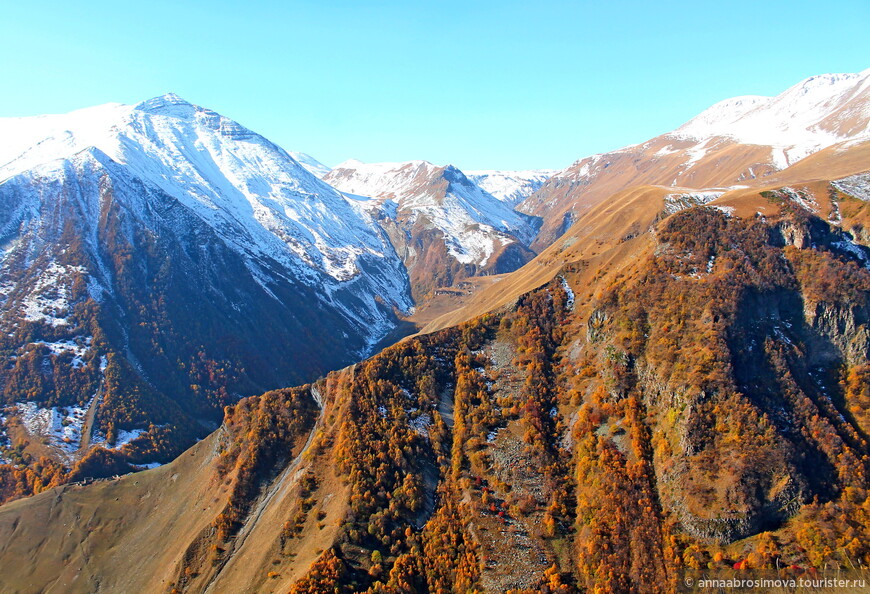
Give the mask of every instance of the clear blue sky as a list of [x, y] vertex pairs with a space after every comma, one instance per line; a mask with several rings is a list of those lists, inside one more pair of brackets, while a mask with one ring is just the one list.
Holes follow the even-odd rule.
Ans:
[[56, 113], [107, 102], [132, 103], [170, 91], [234, 119], [290, 150], [307, 152], [330, 166], [352, 157], [367, 161], [423, 159], [466, 168], [562, 168], [580, 157], [642, 141], [673, 128], [718, 100], [742, 94], [776, 94], [813, 73], [862, 71], [870, 66], [870, 4], [867, 0], [668, 2], [514, 0], [453, 2], [364, 1], [259, 2], [255, 1], [47, 2], [5, 2], [0, 29], [0, 117]]

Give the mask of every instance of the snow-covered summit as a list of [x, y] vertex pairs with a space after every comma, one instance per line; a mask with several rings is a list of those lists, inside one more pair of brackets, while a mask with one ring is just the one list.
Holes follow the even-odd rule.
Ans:
[[397, 205], [396, 215], [412, 224], [417, 221], [425, 220], [444, 235], [449, 254], [460, 262], [484, 267], [500, 245], [506, 245], [518, 239], [526, 246], [533, 240], [536, 228], [530, 218], [517, 212], [508, 204], [483, 189], [453, 165], [439, 166], [420, 160], [401, 163], [366, 163], [356, 160], [349, 160], [335, 167], [324, 179], [339, 190], [359, 196], [371, 197], [377, 201], [394, 201]]
[[348, 280], [358, 273], [357, 256], [365, 252], [381, 257], [387, 248], [375, 224], [349, 200], [313, 175], [280, 147], [237, 123], [214, 112], [192, 104], [171, 93], [131, 106], [110, 104], [60, 115], [0, 119], [0, 181], [41, 165], [70, 158], [85, 149], [96, 148], [138, 178], [176, 198], [219, 229], [235, 228], [241, 233], [227, 233], [235, 245], [242, 251], [272, 258], [289, 265], [297, 258], [339, 280]]
[[267, 139], [224, 116], [188, 102], [172, 93], [133, 105], [109, 104], [58, 115], [0, 119], [0, 186], [19, 195], [30, 194], [34, 213], [49, 196], [39, 189], [53, 183], [62, 187], [85, 183], [95, 188], [106, 186], [102, 179], [111, 179], [114, 186], [143, 184], [148, 191], [123, 193], [135, 219], [144, 221], [164, 195], [178, 202], [215, 230], [227, 245], [246, 259], [255, 277], [267, 284], [274, 273], [315, 288], [326, 298], [353, 282], [359, 303], [368, 302], [346, 314], [380, 336], [388, 330], [390, 308], [408, 310], [412, 305], [406, 272], [387, 237], [366, 209], [319, 179], [284, 150]]
[[470, 179], [480, 187], [487, 192], [511, 206], [515, 206], [539, 189], [548, 178], [555, 174], [557, 170], [529, 170], [515, 171], [480, 170], [467, 172]]
[[332, 185], [342, 191], [360, 196], [393, 199], [418, 194], [422, 185], [430, 183], [439, 168], [428, 161], [419, 160], [404, 162], [365, 163], [356, 159], [350, 159], [334, 167], [327, 179]]
[[870, 69], [856, 74], [827, 74], [809, 77], [775, 97], [749, 96], [732, 98], [715, 104], [667, 136], [679, 139], [704, 140], [720, 137], [726, 137], [743, 144], [771, 146], [783, 152], [776, 165], [786, 166], [822, 148], [847, 139], [870, 138]]

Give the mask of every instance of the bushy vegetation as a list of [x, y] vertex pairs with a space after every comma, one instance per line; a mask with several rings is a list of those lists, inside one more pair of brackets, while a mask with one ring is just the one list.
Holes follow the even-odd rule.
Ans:
[[[596, 293], [581, 318], [568, 310], [567, 297], [556, 281], [519, 299], [509, 311], [476, 320], [450, 331], [400, 344], [359, 366], [348, 391], [341, 446], [342, 473], [353, 486], [345, 558], [348, 591], [405, 592], [473, 591], [481, 586], [488, 517], [515, 531], [529, 523], [553, 553], [531, 592], [574, 592], [577, 588], [611, 592], [675, 590], [682, 572], [697, 569], [802, 567], [869, 563], [867, 404], [866, 311], [870, 275], [834, 245], [802, 249], [782, 245], [780, 225], [820, 225], [809, 217], [786, 213], [784, 220], [740, 220], [708, 208], [693, 208], [659, 222], [655, 251]], [[541, 485], [538, 496], [496, 470], [494, 437], [513, 427], [520, 433]], [[428, 489], [423, 468], [431, 463], [439, 469], [435, 509], [421, 528], [415, 521]], [[510, 345], [512, 384], [498, 378], [487, 349], [496, 342]], [[417, 407], [433, 416], [428, 442], [408, 428], [408, 410]], [[439, 415], [438, 399], [452, 404], [452, 427]], [[378, 552], [378, 563], [359, 563], [359, 549]], [[574, 411], [570, 423], [562, 411]]]

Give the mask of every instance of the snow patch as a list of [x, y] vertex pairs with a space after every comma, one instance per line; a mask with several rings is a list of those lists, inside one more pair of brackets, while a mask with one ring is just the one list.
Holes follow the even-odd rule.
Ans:
[[664, 209], [667, 214], [673, 214], [694, 206], [705, 205], [721, 196], [725, 192], [721, 191], [699, 191], [697, 192], [667, 194], [664, 198], [665, 205]]
[[870, 268], [870, 257], [868, 257], [868, 252], [866, 248], [846, 239], [832, 243], [833, 246], [853, 255], [867, 268]]
[[79, 337], [63, 341], [54, 342], [36, 341], [29, 344], [38, 345], [42, 345], [46, 347], [55, 355], [60, 355], [64, 353], [73, 353], [73, 359], [71, 363], [72, 367], [78, 369], [84, 365], [84, 357], [91, 348], [92, 337]]
[[672, 148], [669, 144], [659, 150], [653, 155], [656, 157], [662, 157], [680, 152], [679, 150]]
[[809, 212], [813, 213], [818, 210], [818, 205], [813, 196], [812, 193], [805, 189], [797, 190], [790, 187], [786, 186], [781, 188], [776, 192], [779, 196], [792, 202]]
[[567, 301], [566, 306], [569, 311], [573, 311], [575, 303], [575, 295], [569, 284], [564, 276], [559, 276], [560, 282], [563, 289], [567, 296]]
[[157, 462], [150, 462], [152, 463], [136, 464], [135, 466], [137, 470], [145, 470], [154, 469], [159, 467], [164, 464]]
[[432, 417], [427, 413], [423, 413], [415, 418], [413, 418], [408, 422], [411, 429], [420, 435], [428, 439], [429, 435], [429, 429], [432, 424]]
[[23, 426], [31, 436], [38, 436], [47, 439], [49, 445], [57, 449], [69, 461], [79, 449], [87, 407], [83, 408], [79, 406], [43, 408], [39, 407], [33, 402], [22, 402], [15, 405], [18, 416]]
[[70, 306], [72, 275], [77, 274], [85, 274], [85, 269], [80, 266], [64, 266], [53, 261], [36, 280], [27, 297], [22, 300], [19, 305], [23, 318], [28, 321], [35, 322], [43, 322], [53, 326], [64, 326], [69, 324], [68, 315]]
[[832, 182], [832, 185], [838, 190], [862, 201], [870, 201], [870, 173], [864, 173], [848, 177]]
[[12, 462], [5, 454], [5, 450], [12, 447], [11, 441], [8, 436], [6, 427], [7, 417], [0, 413], [0, 464], [11, 464]]
[[147, 433], [147, 430], [141, 429], [135, 429], [131, 430], [119, 430], [114, 444], [109, 444], [106, 437], [101, 431], [95, 431], [90, 444], [112, 450], [119, 450], [141, 436]]

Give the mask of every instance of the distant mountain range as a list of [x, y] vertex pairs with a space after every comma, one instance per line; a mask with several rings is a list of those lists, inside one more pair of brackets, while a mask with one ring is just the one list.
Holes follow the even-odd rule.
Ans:
[[[358, 161], [346, 161], [331, 171], [322, 179], [345, 193], [373, 198], [366, 203], [387, 233], [409, 272], [415, 297], [419, 300], [435, 289], [452, 285], [461, 279], [482, 274], [510, 272], [531, 259], [534, 254], [528, 248], [536, 236], [540, 221], [534, 217], [516, 212], [510, 203], [518, 192], [531, 191], [534, 182], [510, 182], [512, 186], [492, 175], [479, 175], [477, 184], [454, 166], [439, 167], [424, 161], [397, 163], [364, 164]], [[498, 181], [507, 191], [503, 199], [483, 189], [481, 185]]]

